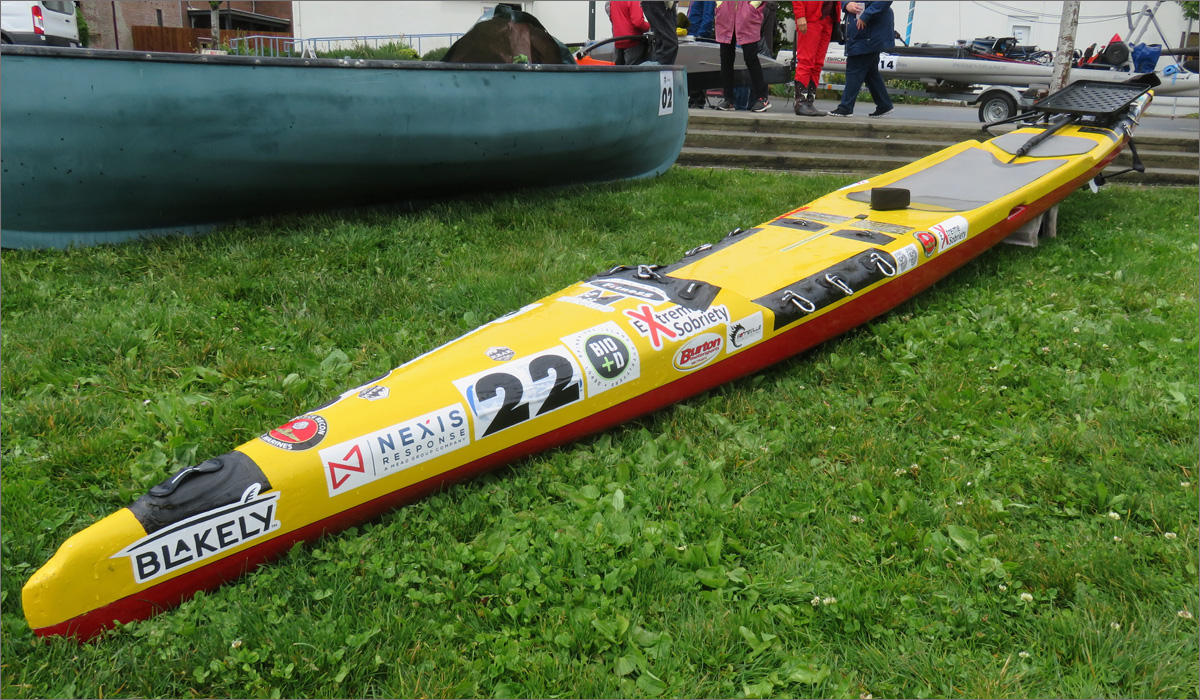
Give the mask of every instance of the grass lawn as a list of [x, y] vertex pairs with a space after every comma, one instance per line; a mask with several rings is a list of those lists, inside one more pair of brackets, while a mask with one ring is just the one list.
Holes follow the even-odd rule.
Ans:
[[3, 473], [0, 696], [9, 697], [827, 696], [840, 697], [1196, 697], [1198, 692], [1198, 301], [1197, 190], [1118, 187], [1072, 194], [1061, 206], [1058, 237], [1034, 249], [1000, 246], [892, 312], [808, 353], [599, 436], [533, 457], [289, 554], [247, 578], [87, 645], [33, 639], [21, 612], [20, 587], [67, 536], [123, 505], [181, 466], [216, 455], [477, 325], [616, 263], [674, 262], [685, 250], [791, 209], [851, 179], [675, 169], [653, 181], [503, 195], [423, 206], [277, 218], [198, 237], [75, 250], [3, 252], [0, 400]]

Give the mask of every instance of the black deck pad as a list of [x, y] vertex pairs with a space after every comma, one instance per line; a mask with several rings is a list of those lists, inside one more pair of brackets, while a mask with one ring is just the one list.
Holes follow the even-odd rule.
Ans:
[[271, 486], [265, 475], [253, 460], [241, 452], [233, 451], [183, 469], [151, 489], [128, 507], [148, 534], [189, 517], [228, 504], [238, 502], [250, 486], [258, 484], [261, 492], [270, 490]]
[[651, 294], [659, 293], [663, 299], [692, 310], [704, 310], [709, 307], [719, 291], [719, 287], [703, 281], [672, 277], [666, 274], [667, 269], [655, 266], [620, 267], [591, 278], [587, 281], [596, 286], [639, 298], [649, 298], [642, 295], [642, 290]]
[[785, 218], [779, 218], [769, 223], [774, 225], [806, 231], [820, 231], [828, 226], [824, 223], [811, 221], [803, 219]]
[[774, 330], [778, 330], [824, 307], [834, 303], [886, 277], [884, 269], [890, 269], [893, 275], [896, 268], [895, 258], [886, 251], [874, 248], [855, 255], [785, 287], [753, 300], [757, 304], [770, 309], [774, 315]]
[[[954, 212], [975, 209], [999, 199], [1035, 181], [1067, 163], [1065, 159], [1044, 160], [1010, 164], [1003, 163], [988, 151], [981, 148], [970, 148], [924, 170], [901, 179], [888, 186], [910, 189], [911, 197], [910, 209]], [[869, 203], [870, 189], [847, 194], [850, 200]]]
[[883, 234], [870, 231], [846, 229], [834, 232], [832, 235], [853, 240], [876, 244], [885, 245], [895, 240], [890, 236]]

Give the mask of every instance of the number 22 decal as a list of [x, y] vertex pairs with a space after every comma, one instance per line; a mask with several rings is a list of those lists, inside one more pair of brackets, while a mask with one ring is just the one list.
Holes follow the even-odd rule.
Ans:
[[575, 402], [582, 398], [582, 376], [573, 358], [565, 352], [553, 349], [540, 354], [506, 363], [497, 368], [455, 381], [455, 385], [464, 396], [474, 417], [475, 438], [479, 439], [524, 422]]

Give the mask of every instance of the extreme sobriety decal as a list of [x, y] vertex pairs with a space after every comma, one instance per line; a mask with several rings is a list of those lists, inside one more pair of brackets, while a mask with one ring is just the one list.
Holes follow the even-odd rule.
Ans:
[[260, 537], [279, 528], [281, 524], [274, 518], [280, 493], [276, 491], [260, 496], [260, 484], [255, 483], [248, 487], [238, 502], [207, 511], [155, 532], [117, 552], [110, 558], [129, 557], [136, 582], [142, 583], [164, 575], [187, 565], [203, 560]]
[[665, 343], [683, 340], [722, 323], [727, 324], [730, 320], [729, 312], [724, 305], [714, 306], [704, 310], [695, 310], [680, 306], [674, 306], [658, 312], [647, 304], [641, 304], [637, 310], [624, 310], [625, 315], [630, 319], [632, 327], [640, 334], [648, 339], [655, 350], [661, 349]]

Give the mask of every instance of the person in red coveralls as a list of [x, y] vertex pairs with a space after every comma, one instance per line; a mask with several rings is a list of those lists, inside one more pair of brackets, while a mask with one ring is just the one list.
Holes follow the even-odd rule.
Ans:
[[840, 3], [835, 1], [808, 0], [792, 2], [797, 28], [795, 83], [795, 114], [799, 116], [825, 116], [824, 112], [814, 107], [817, 86], [820, 82], [823, 65], [833, 29], [840, 21]]
[[[617, 0], [608, 4], [613, 36], [641, 35], [650, 30], [650, 26], [643, 13], [640, 1], [621, 1]], [[615, 65], [633, 65], [645, 61], [647, 51], [645, 41], [640, 39], [623, 39], [615, 42]]]

